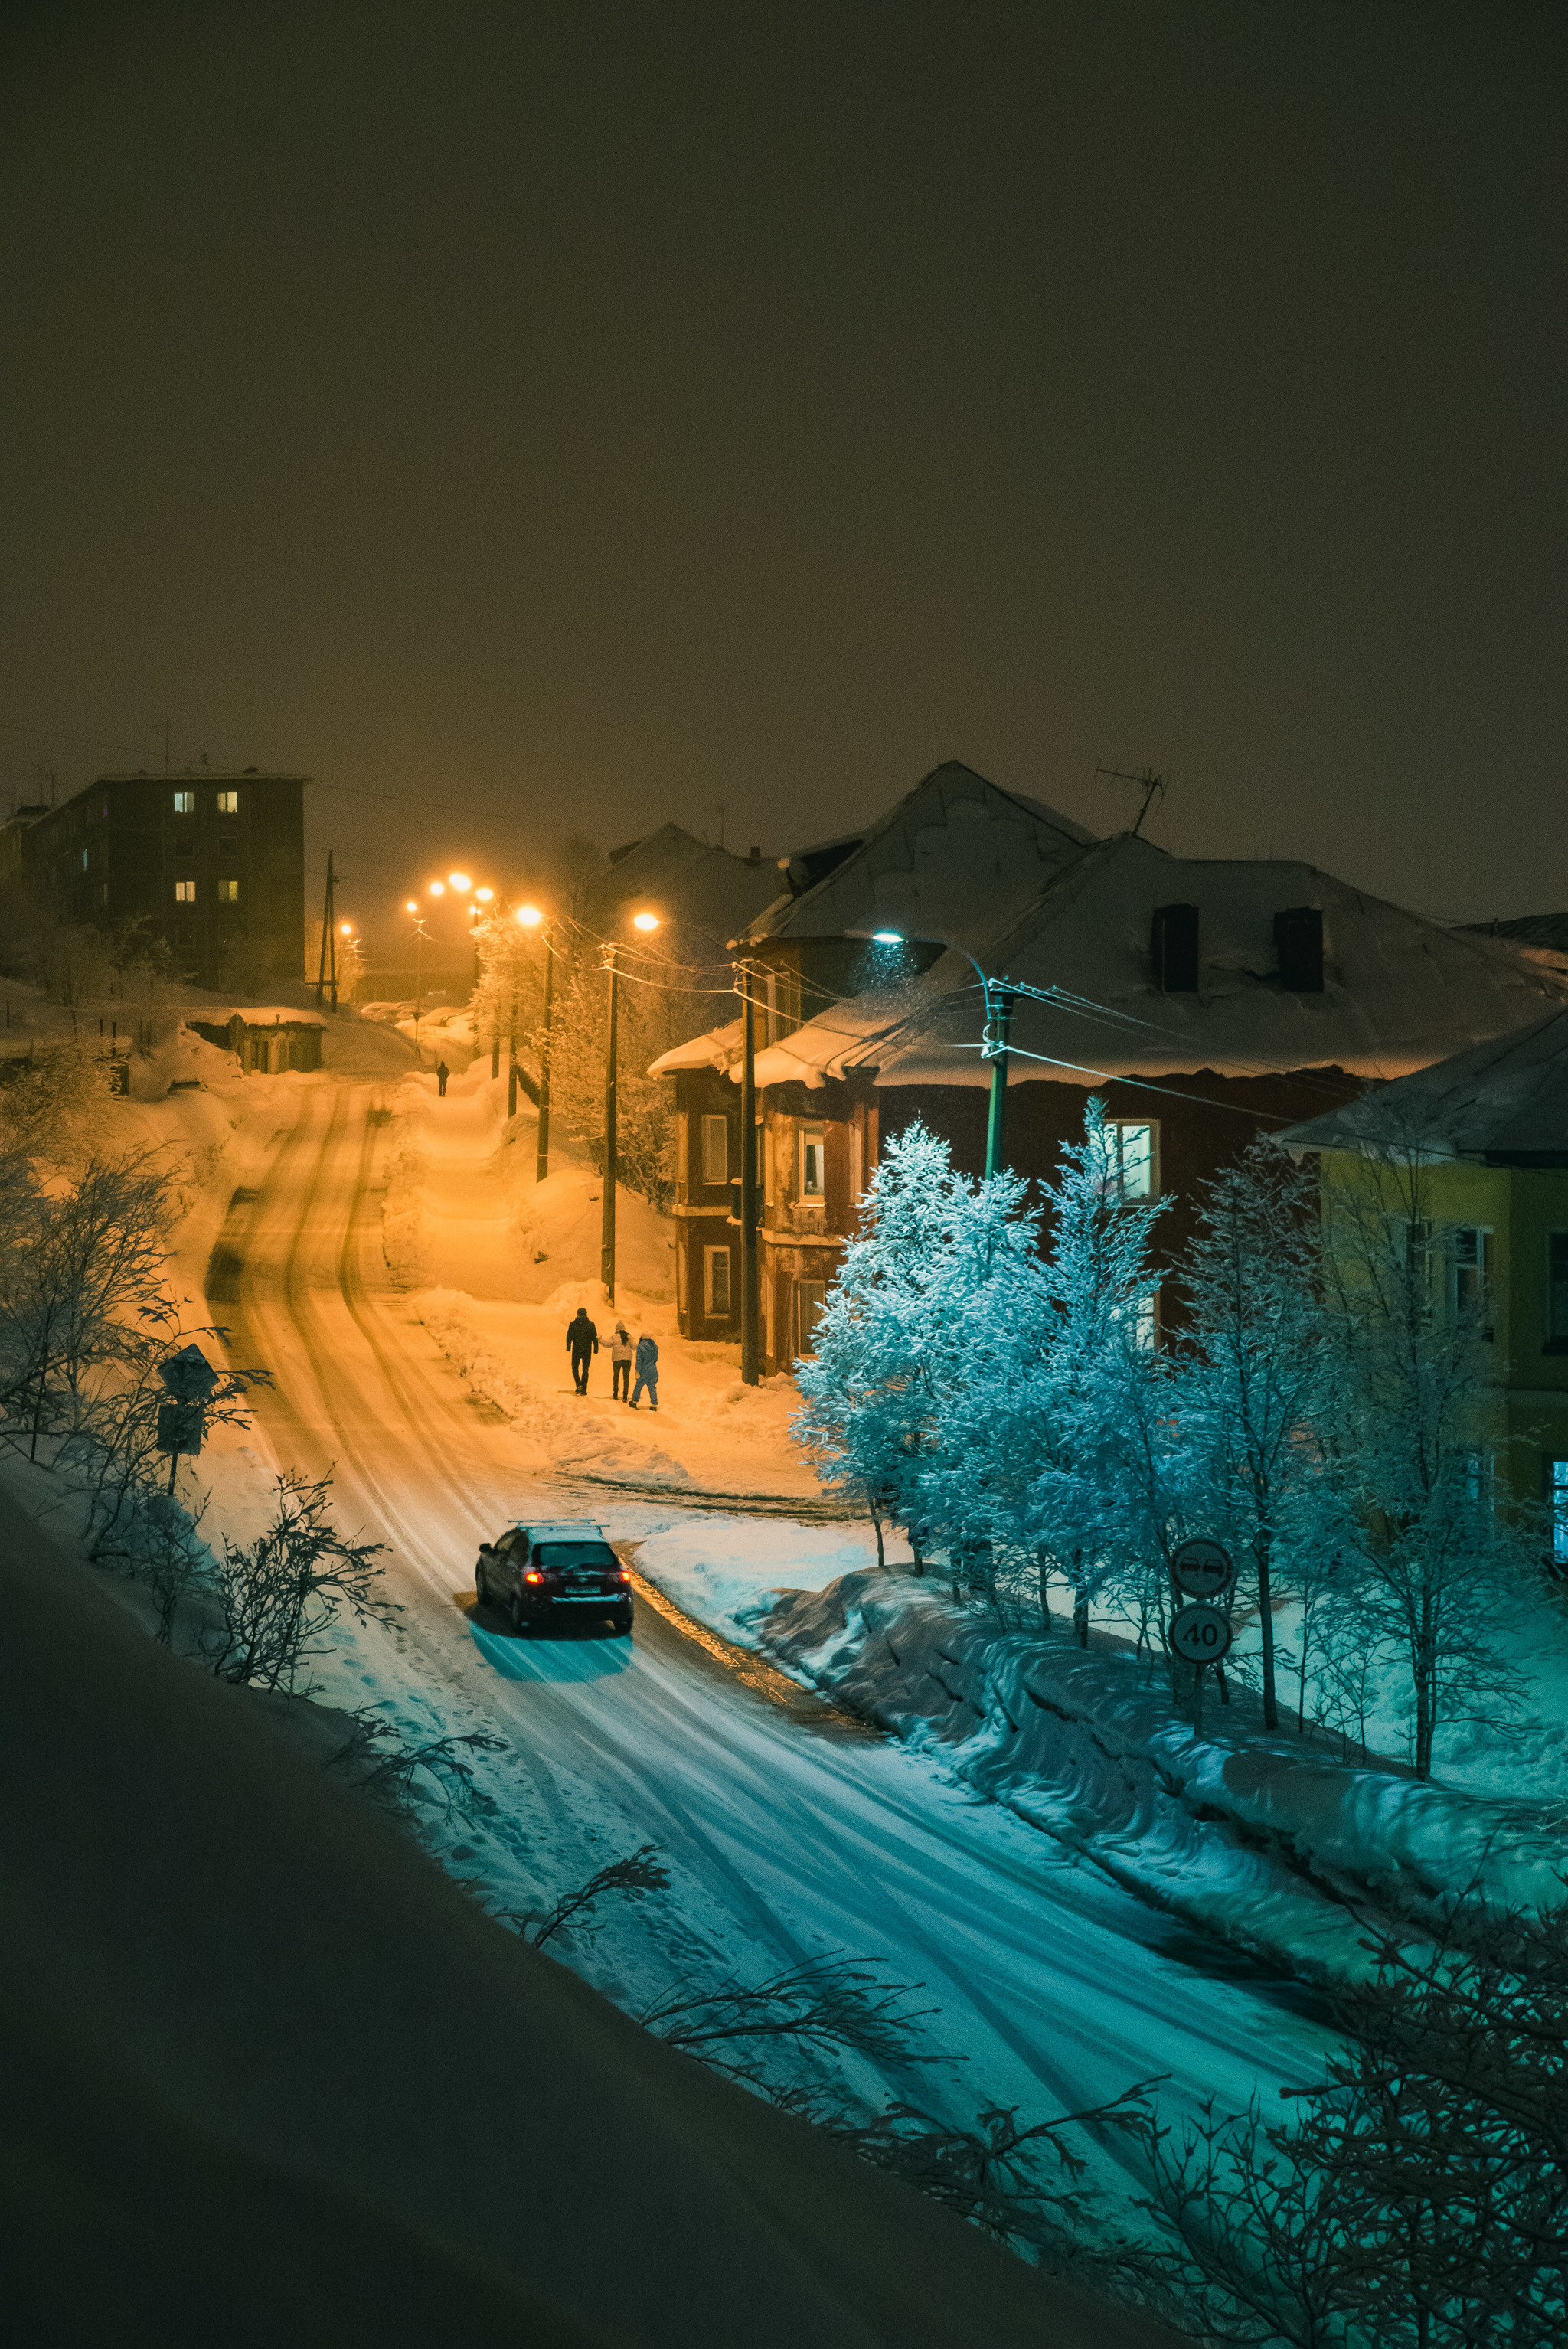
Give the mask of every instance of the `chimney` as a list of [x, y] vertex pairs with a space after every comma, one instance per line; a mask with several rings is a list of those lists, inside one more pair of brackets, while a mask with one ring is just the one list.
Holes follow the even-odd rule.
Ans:
[[754, 865], [758, 864], [761, 861], [761, 851], [759, 846], [754, 844], [748, 848], [748, 863]]

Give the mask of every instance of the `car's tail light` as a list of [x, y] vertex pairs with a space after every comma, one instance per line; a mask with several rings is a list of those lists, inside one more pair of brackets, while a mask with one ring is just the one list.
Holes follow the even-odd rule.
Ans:
[[524, 1581], [530, 1584], [542, 1584], [544, 1578], [542, 1572], [531, 1569], [526, 1571], [523, 1578]]

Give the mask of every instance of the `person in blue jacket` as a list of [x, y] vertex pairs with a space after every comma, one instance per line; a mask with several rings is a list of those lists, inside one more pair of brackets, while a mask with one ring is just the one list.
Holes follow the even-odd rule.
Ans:
[[645, 1386], [649, 1393], [651, 1411], [657, 1412], [658, 1350], [655, 1340], [645, 1333], [639, 1336], [636, 1343], [635, 1361], [635, 1382], [631, 1398], [631, 1408], [635, 1409]]

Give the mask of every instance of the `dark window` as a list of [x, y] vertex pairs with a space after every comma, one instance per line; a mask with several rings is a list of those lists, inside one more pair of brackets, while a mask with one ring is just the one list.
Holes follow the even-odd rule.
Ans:
[[801, 1357], [811, 1355], [815, 1350], [815, 1330], [824, 1309], [826, 1286], [822, 1281], [797, 1280], [794, 1285], [796, 1329], [796, 1354]]
[[1151, 955], [1155, 988], [1161, 992], [1196, 992], [1199, 983], [1200, 914], [1196, 905], [1175, 904], [1157, 908], [1152, 916]]
[[220, 835], [217, 845], [220, 854], [226, 856], [234, 856], [240, 853], [240, 842], [237, 836], [228, 835]]
[[613, 1572], [618, 1569], [619, 1560], [607, 1544], [589, 1540], [538, 1543], [532, 1550], [531, 1563], [542, 1571], [561, 1573], [579, 1569]]
[[1300, 907], [1276, 912], [1274, 921], [1274, 939], [1282, 988], [1295, 992], [1319, 992], [1324, 990], [1323, 917], [1319, 908]]
[[195, 842], [193, 836], [177, 837], [174, 844], [175, 854], [180, 857], [193, 857], [195, 854]]
[[1550, 1340], [1568, 1340], [1568, 1231], [1556, 1231], [1549, 1234], [1548, 1309], [1548, 1330]]
[[727, 1247], [707, 1247], [704, 1251], [706, 1299], [705, 1309], [709, 1317], [727, 1317], [731, 1309], [730, 1280], [731, 1264], [731, 1250]]

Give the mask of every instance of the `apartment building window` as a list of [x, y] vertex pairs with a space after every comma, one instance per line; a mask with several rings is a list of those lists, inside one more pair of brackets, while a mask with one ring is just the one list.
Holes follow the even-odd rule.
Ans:
[[1550, 1555], [1554, 1567], [1568, 1574], [1568, 1458], [1557, 1457], [1547, 1460], [1547, 1497], [1551, 1547]]
[[218, 899], [220, 903], [232, 904], [237, 902], [239, 897], [239, 882], [235, 879], [221, 879], [217, 885]]
[[237, 814], [239, 807], [239, 796], [237, 791], [227, 790], [217, 792], [217, 810], [220, 814]]
[[1106, 1126], [1110, 1160], [1107, 1188], [1110, 1195], [1128, 1202], [1150, 1200], [1158, 1195], [1158, 1122], [1109, 1120]]
[[88, 869], [89, 863], [89, 851], [84, 847], [80, 856], [81, 867], [84, 871]]
[[178, 858], [194, 859], [196, 845], [194, 837], [190, 834], [175, 839], [174, 853]]
[[196, 796], [193, 791], [176, 791], [173, 795], [173, 803], [174, 812], [178, 815], [188, 815], [195, 812]]
[[1553, 1231], [1548, 1236], [1547, 1346], [1553, 1351], [1568, 1351], [1568, 1231]]
[[799, 1195], [802, 1203], [821, 1204], [825, 1201], [825, 1128], [820, 1124], [803, 1124], [799, 1130]]
[[1488, 1309], [1491, 1273], [1492, 1232], [1491, 1227], [1461, 1226], [1456, 1231], [1451, 1275], [1451, 1304], [1459, 1313], [1482, 1318], [1481, 1335], [1489, 1343], [1495, 1338]]
[[808, 1357], [815, 1352], [815, 1332], [825, 1306], [826, 1283], [819, 1280], [797, 1280], [794, 1284], [795, 1328], [795, 1350], [797, 1357]]
[[221, 855], [232, 857], [237, 856], [241, 852], [241, 843], [237, 835], [220, 835], [217, 843], [218, 851]]
[[727, 1118], [722, 1114], [705, 1114], [702, 1118], [702, 1179], [705, 1185], [723, 1185], [728, 1180], [728, 1157]]
[[196, 883], [192, 880], [176, 882], [174, 885], [175, 901], [179, 904], [190, 904], [195, 902], [196, 893]]
[[704, 1247], [704, 1282], [705, 1311], [711, 1318], [727, 1317], [731, 1309], [731, 1249], [727, 1246]]

